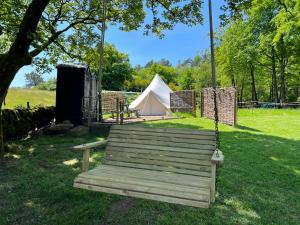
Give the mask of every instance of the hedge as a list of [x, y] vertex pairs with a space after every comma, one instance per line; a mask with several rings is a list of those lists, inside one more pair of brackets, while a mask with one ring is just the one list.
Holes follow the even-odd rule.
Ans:
[[54, 110], [55, 112], [55, 107], [37, 107], [39, 108], [27, 109], [23, 108], [15, 109], [6, 109], [2, 110], [3, 131], [4, 137], [4, 141], [11, 141], [25, 137], [29, 131], [36, 129], [34, 128], [39, 128], [46, 125], [49, 125], [51, 120], [53, 119], [55, 115]]

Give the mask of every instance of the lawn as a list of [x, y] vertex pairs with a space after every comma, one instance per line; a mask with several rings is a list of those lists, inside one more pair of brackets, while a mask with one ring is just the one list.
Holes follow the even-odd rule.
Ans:
[[55, 104], [55, 91], [46, 91], [33, 89], [17, 88], [10, 88], [7, 95], [5, 100], [5, 104], [3, 108], [7, 108], [11, 109], [17, 107], [15, 106], [20, 106], [27, 107], [27, 102], [29, 102], [31, 107], [38, 106], [38, 105], [47, 106], [54, 106]]
[[[107, 194], [74, 189], [72, 185], [73, 180], [80, 171], [81, 152], [72, 151], [71, 146], [81, 143], [102, 139], [100, 135], [91, 135], [79, 138], [67, 137], [45, 137], [19, 141], [13, 144], [15, 151], [7, 155], [5, 161], [0, 166], [0, 224], [30, 224], [65, 225], [63, 224], [138, 225], [150, 224], [170, 225], [225, 224], [300, 224], [300, 110], [240, 110], [238, 117], [239, 126], [235, 128], [224, 125], [220, 125], [221, 135], [221, 148], [225, 156], [225, 164], [218, 169], [217, 180], [217, 196], [216, 201], [208, 210], [146, 200], [129, 198]], [[185, 118], [181, 119], [151, 122], [145, 125], [150, 126], [191, 128], [195, 129], [206, 128], [213, 128], [213, 122], [206, 119]], [[91, 166], [98, 165], [104, 153], [100, 150], [91, 155]]]

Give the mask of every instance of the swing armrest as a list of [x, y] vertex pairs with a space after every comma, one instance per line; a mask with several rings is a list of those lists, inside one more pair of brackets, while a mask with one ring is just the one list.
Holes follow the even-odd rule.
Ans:
[[101, 141], [95, 142], [83, 144], [82, 145], [74, 146], [73, 149], [78, 150], [82, 150], [83, 152], [82, 170], [84, 172], [88, 171], [89, 165], [90, 149], [98, 147], [105, 147], [107, 143], [107, 140], [103, 140]]
[[223, 154], [219, 149], [218, 152], [216, 151], [215, 150], [212, 156], [211, 161], [214, 165], [215, 164], [222, 165], [224, 161], [224, 156]]
[[99, 147], [105, 147], [107, 143], [107, 140], [100, 140], [102, 141], [93, 142], [80, 145], [74, 146], [73, 149], [80, 150], [84, 150], [82, 151], [89, 149]]

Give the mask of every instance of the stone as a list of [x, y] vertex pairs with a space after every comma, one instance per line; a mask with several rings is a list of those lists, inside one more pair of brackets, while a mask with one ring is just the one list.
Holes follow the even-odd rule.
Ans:
[[81, 125], [79, 125], [69, 130], [68, 133], [69, 134], [73, 136], [81, 136], [89, 134], [90, 130], [89, 127]]
[[72, 124], [70, 120], [65, 120], [61, 123], [66, 124]]
[[44, 131], [45, 134], [52, 134], [54, 135], [59, 134], [63, 134], [67, 133], [70, 129], [74, 127], [75, 126], [71, 123], [62, 123], [46, 128]]

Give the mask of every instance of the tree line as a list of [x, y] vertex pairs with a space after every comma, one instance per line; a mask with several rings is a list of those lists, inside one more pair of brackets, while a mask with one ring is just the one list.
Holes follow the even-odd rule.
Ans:
[[[227, 5], [223, 8], [225, 13], [222, 16], [223, 25], [218, 34], [218, 66], [220, 75], [225, 77], [230, 85], [234, 86], [238, 89], [239, 97], [239, 101], [249, 100], [256, 101], [271, 101], [276, 103], [281, 102], [296, 101], [300, 94], [300, 25], [299, 21], [300, 15], [300, 1], [294, 0], [284, 1], [286, 0], [233, 0], [226, 0]], [[224, 83], [223, 77], [220, 83]]]
[[[266, 101], [277, 102], [297, 101], [300, 94], [300, 68], [299, 64], [300, 54], [300, 48], [299, 1], [245, 0], [227, 0], [223, 8], [224, 13], [221, 17], [222, 24], [216, 33], [216, 39], [217, 45], [216, 50], [218, 86], [234, 86], [238, 91], [238, 98], [239, 102], [248, 101]], [[111, 90], [142, 91], [147, 87], [156, 73], [160, 74], [165, 81], [173, 90], [194, 89], [200, 92], [201, 88], [211, 86], [210, 54], [206, 50], [200, 55], [184, 60], [176, 65], [172, 65], [166, 58], [156, 61], [152, 60], [143, 66], [131, 67], [128, 54], [119, 52], [112, 44], [106, 44], [104, 54], [103, 89]], [[80, 54], [81, 61], [87, 63], [96, 74], [98, 70], [100, 58], [99, 51], [100, 44], [89, 46], [85, 45], [72, 53]], [[63, 58], [72, 58], [66, 52], [62, 52]], [[39, 62], [41, 67], [46, 67], [44, 62]]]

